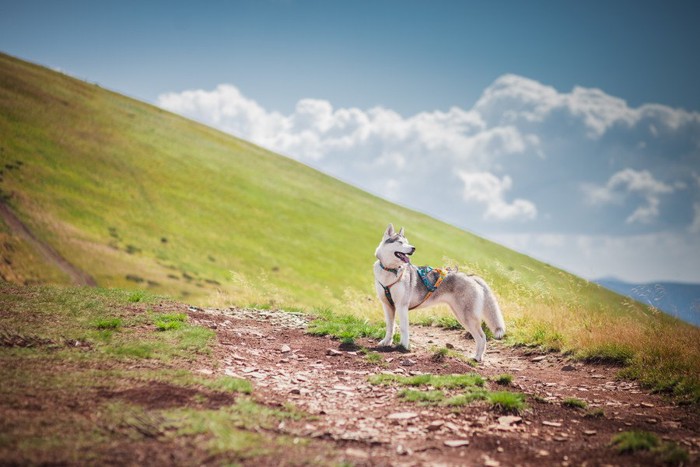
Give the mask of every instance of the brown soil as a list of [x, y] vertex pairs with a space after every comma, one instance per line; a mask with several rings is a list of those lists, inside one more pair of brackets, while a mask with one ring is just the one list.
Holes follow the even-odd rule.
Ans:
[[[661, 396], [650, 394], [632, 382], [618, 381], [615, 376], [619, 368], [573, 362], [557, 354], [542, 355], [490, 341], [484, 361], [475, 368], [455, 357], [435, 362], [433, 350], [450, 344], [458, 352], [469, 355], [473, 352], [473, 341], [465, 339], [464, 332], [416, 326], [412, 328], [412, 352], [389, 351], [382, 353], [383, 361], [379, 364], [370, 363], [361, 352], [339, 350], [338, 341], [307, 335], [302, 328], [303, 318], [267, 312], [203, 310], [191, 314], [199, 323], [216, 328], [220, 345], [216, 352], [222, 368], [214, 371], [247, 379], [254, 383], [256, 397], [267, 403], [291, 402], [314, 416], [315, 420], [284, 424], [283, 431], [294, 436], [326, 440], [333, 443], [354, 465], [649, 465], [660, 461], [649, 452], [620, 456], [609, 445], [611, 438], [621, 431], [642, 430], [654, 433], [662, 440], [673, 441], [690, 453], [695, 463], [700, 446], [700, 422], [697, 407], [676, 405]], [[506, 419], [483, 402], [456, 408], [402, 401], [397, 394], [403, 387], [369, 385], [367, 376], [381, 372], [408, 375], [423, 373], [444, 374], [475, 372], [488, 379], [506, 373], [513, 376], [513, 384], [502, 389], [526, 393], [529, 408], [516, 418]], [[569, 408], [561, 403], [569, 397], [586, 401], [588, 409]], [[375, 351], [381, 351], [372, 340], [362, 340], [359, 344]], [[590, 416], [595, 409], [602, 409], [604, 416]], [[500, 390], [499, 385], [489, 381], [490, 390]]]
[[[456, 352], [471, 355], [474, 342], [465, 338], [464, 332], [413, 326], [411, 353], [376, 348], [376, 342], [364, 339], [358, 344], [381, 353], [382, 362], [371, 364], [362, 352], [341, 350], [337, 340], [305, 334], [306, 315], [256, 310], [203, 310], [175, 304], [149, 305], [155, 311], [180, 311], [190, 313], [190, 322], [216, 330], [217, 340], [212, 358], [177, 363], [177, 368], [213, 378], [223, 375], [241, 377], [254, 383], [253, 399], [269, 408], [292, 404], [310, 415], [298, 421], [285, 420], [273, 429], [253, 429], [272, 444], [280, 435], [293, 442], [284, 456], [265, 454], [233, 459], [242, 465], [401, 465], [414, 466], [455, 465], [523, 466], [576, 465], [660, 465], [660, 457], [648, 452], [619, 455], [609, 445], [612, 436], [622, 431], [641, 430], [655, 433], [660, 439], [674, 442], [690, 454], [690, 465], [697, 465], [700, 446], [700, 419], [697, 406], [681, 406], [615, 377], [618, 367], [577, 363], [554, 353], [543, 355], [489, 341], [484, 361], [475, 368], [453, 356], [435, 362], [433, 350], [451, 344]], [[218, 409], [233, 403], [240, 396], [198, 387], [184, 387], [162, 382], [125, 379], [109, 386], [77, 393], [69, 388], [6, 392], [0, 402], [0, 465], [25, 464], [29, 462], [2, 443], [2, 435], [17, 429], [19, 418], [44, 419], [48, 413], [66, 423], [92, 424], [108, 436], [110, 442], [82, 447], [79, 459], [67, 463], [103, 465], [218, 465], [230, 459], [207, 452], [202, 436], [177, 436], [159, 431], [159, 410], [180, 407]], [[384, 372], [402, 375], [476, 373], [487, 379], [490, 391], [502, 388], [488, 378], [507, 373], [514, 377], [511, 385], [502, 389], [525, 393], [529, 407], [517, 416], [499, 413], [483, 401], [456, 408], [407, 402], [398, 397], [401, 387], [370, 385], [368, 376]], [[136, 360], [128, 364], [99, 359], [49, 368], [52, 372], [67, 373], [90, 369], [153, 370], [173, 365], [154, 360]], [[132, 404], [144, 408], [114, 426], [99, 426], [93, 415], [97, 407], [113, 402]], [[46, 374], [51, 360], [23, 360], [24, 371]], [[589, 409], [567, 408], [562, 402], [571, 397], [586, 401]], [[3, 373], [17, 370], [17, 360], [6, 360]], [[46, 453], [31, 463], [53, 463], [57, 462]], [[588, 411], [602, 408], [603, 416], [587, 416]]]

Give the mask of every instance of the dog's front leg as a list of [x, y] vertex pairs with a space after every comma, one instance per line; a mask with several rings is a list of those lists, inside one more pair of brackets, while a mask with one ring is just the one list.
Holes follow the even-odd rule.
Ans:
[[382, 303], [384, 311], [385, 320], [386, 328], [385, 337], [379, 343], [380, 346], [390, 346], [393, 340], [394, 327], [395, 315], [395, 309], [390, 305], [386, 303]]
[[409, 325], [408, 306], [404, 304], [397, 304], [397, 310], [398, 314], [401, 339], [400, 340], [400, 344], [406, 351], [410, 350]]

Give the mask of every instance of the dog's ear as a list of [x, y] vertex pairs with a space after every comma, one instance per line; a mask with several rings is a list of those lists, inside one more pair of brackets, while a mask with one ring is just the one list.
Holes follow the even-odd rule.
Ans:
[[402, 226], [398, 234], [398, 235], [403, 237], [404, 235], [404, 229]]
[[384, 234], [385, 237], [390, 237], [394, 235], [395, 233], [394, 229], [393, 224], [390, 223], [387, 228], [387, 229]]

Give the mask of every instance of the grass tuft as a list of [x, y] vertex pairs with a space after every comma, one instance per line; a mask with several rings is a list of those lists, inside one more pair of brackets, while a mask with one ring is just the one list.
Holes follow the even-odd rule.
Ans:
[[440, 348], [435, 351], [431, 356], [430, 360], [437, 363], [445, 361], [446, 358], [449, 353], [449, 349], [447, 348]]
[[586, 409], [588, 406], [586, 402], [582, 400], [575, 398], [568, 398], [563, 400], [562, 405], [566, 407], [578, 409]]
[[315, 310], [316, 319], [308, 325], [307, 332], [312, 335], [324, 336], [328, 335], [354, 344], [355, 339], [363, 337], [368, 337], [378, 339], [384, 336], [384, 327], [378, 324], [372, 324], [366, 319], [361, 319], [351, 315], [339, 314], [334, 313], [330, 310], [326, 309], [324, 310]]
[[522, 412], [526, 407], [524, 394], [505, 391], [498, 391], [496, 392], [492, 392], [487, 395], [487, 400], [498, 412], [518, 414]]
[[158, 331], [165, 331], [176, 330], [181, 329], [183, 325], [187, 319], [187, 315], [182, 313], [176, 314], [163, 314], [159, 315], [154, 318], [154, 324]]
[[390, 374], [381, 374], [371, 375], [368, 379], [371, 384], [378, 385], [388, 385], [394, 383], [406, 386], [431, 386], [436, 389], [448, 389], [478, 387], [483, 387], [484, 383], [484, 379], [479, 375], [475, 373], [470, 374], [448, 375], [438, 375], [424, 374], [412, 376], [405, 376]]
[[404, 389], [399, 393], [399, 397], [409, 402], [415, 402], [424, 404], [428, 404], [440, 402], [444, 400], [445, 396], [443, 392], [439, 390], [425, 391], [416, 390], [410, 389]]
[[253, 389], [252, 384], [248, 381], [244, 379], [227, 376], [222, 376], [214, 380], [205, 380], [204, 384], [211, 389], [229, 392], [248, 394], [251, 394]]
[[94, 326], [99, 330], [116, 330], [122, 326], [122, 320], [119, 318], [102, 318], [104, 319], [99, 319], [95, 322]]
[[509, 374], [503, 374], [496, 376], [492, 379], [495, 383], [503, 386], [507, 386], [511, 384], [513, 380], [513, 376]]
[[628, 431], [617, 434], [613, 437], [610, 444], [619, 454], [632, 453], [639, 451], [650, 450], [659, 445], [659, 440], [654, 434], [643, 431]]

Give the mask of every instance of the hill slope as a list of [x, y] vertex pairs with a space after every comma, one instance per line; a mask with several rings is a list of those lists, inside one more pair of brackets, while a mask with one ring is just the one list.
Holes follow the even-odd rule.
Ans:
[[[421, 214], [387, 202], [287, 158], [157, 108], [0, 53], [0, 198], [38, 242], [96, 281], [101, 287], [140, 287], [201, 304], [324, 307], [381, 321], [381, 308], [374, 296], [371, 271], [374, 249], [387, 222], [405, 226], [410, 239], [417, 248], [415, 263], [438, 265], [448, 261], [485, 277], [499, 296], [513, 342], [575, 352], [582, 358], [636, 363], [629, 375], [665, 389], [694, 392], [700, 372], [700, 336], [699, 331], [589, 282]], [[69, 276], [8, 224], [0, 222], [0, 273], [5, 280], [21, 283], [42, 282], [71, 283]], [[415, 321], [432, 322], [436, 315], [431, 311], [414, 315]]]
[[[5, 56], [0, 56], [0, 159], [5, 168], [0, 186], [12, 209], [42, 239], [105, 286], [135, 286], [133, 280], [144, 279], [139, 284], [169, 295], [191, 294], [200, 299], [230, 282], [230, 271], [253, 283], [262, 273], [283, 297], [303, 305], [324, 305], [329, 298], [342, 298], [346, 287], [371, 291], [371, 267], [374, 249], [387, 222], [405, 225], [411, 241], [418, 246], [417, 261], [427, 264], [440, 264], [445, 256], [461, 264], [481, 264], [490, 273], [494, 259], [503, 271], [493, 271], [498, 276], [523, 275], [528, 283], [545, 276], [552, 286], [563, 285], [574, 279], [567, 276], [558, 284], [560, 273], [546, 265], [415, 212], [393, 205], [291, 160], [183, 118], [52, 71]], [[25, 271], [14, 261], [15, 274], [22, 279], [40, 281], [57, 276], [55, 272]]]

